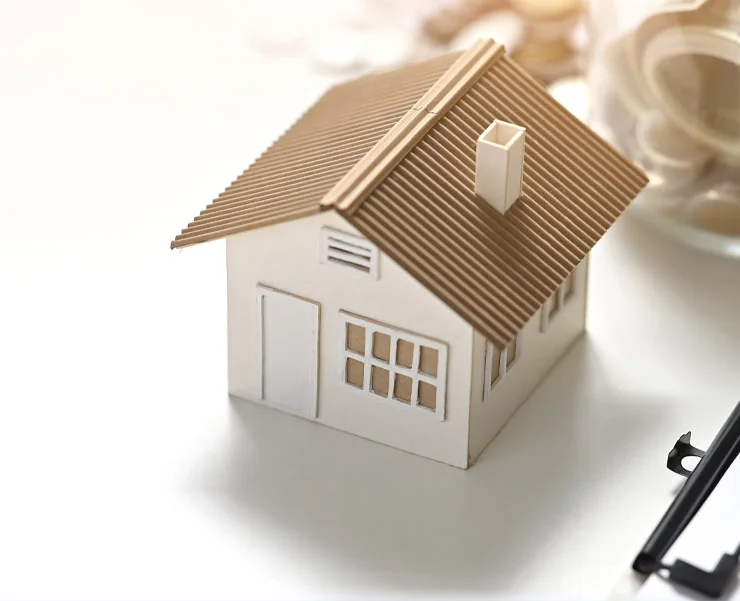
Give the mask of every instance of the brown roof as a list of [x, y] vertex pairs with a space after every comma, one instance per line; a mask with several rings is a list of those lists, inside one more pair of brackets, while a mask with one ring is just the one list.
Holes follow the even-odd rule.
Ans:
[[182, 247], [317, 213], [320, 209], [320, 202], [339, 180], [387, 134], [447, 70], [461, 53], [452, 53], [386, 73], [369, 75], [332, 88], [176, 237], [170, 247]]
[[[648, 181], [644, 174], [569, 113], [491, 41], [481, 41], [460, 56], [454, 54], [385, 74], [369, 76], [333, 89], [172, 243], [175, 248], [334, 208], [368, 238], [491, 341], [502, 347], [509, 343], [590, 250]], [[522, 197], [504, 216], [474, 195], [476, 140], [495, 118], [527, 127]], [[348, 149], [327, 153], [340, 143]]]

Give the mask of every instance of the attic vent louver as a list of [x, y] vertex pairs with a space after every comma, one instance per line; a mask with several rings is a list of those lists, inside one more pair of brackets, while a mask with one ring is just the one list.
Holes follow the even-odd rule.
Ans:
[[329, 228], [324, 226], [321, 230], [320, 260], [322, 264], [327, 264], [350, 268], [370, 275], [374, 279], [378, 279], [378, 251], [377, 247], [364, 238]]
[[485, 130], [478, 139], [477, 144], [475, 183], [475, 192], [503, 215], [512, 207], [521, 194], [526, 129], [503, 121], [495, 120], [490, 127]]

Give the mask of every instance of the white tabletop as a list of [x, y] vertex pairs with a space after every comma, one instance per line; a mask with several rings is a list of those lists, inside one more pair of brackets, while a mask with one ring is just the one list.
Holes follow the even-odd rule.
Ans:
[[469, 472], [461, 471], [250, 404], [228, 401], [226, 389], [225, 267], [222, 241], [174, 253], [167, 243], [330, 83], [296, 59], [255, 56], [244, 40], [245, 18], [240, 2], [115, 0], [64, 2], [0, 2], [0, 224], [0, 598], [105, 599], [285, 598], [430, 594], [440, 596], [600, 598], [609, 594], [670, 500], [680, 480], [664, 467], [666, 454], [680, 434], [691, 428], [696, 446], [706, 446], [740, 396], [740, 264], [686, 249], [626, 216], [593, 251], [588, 336], [575, 346]]

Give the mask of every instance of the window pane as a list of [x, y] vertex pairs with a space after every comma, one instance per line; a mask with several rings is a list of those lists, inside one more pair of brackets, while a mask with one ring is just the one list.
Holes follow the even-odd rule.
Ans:
[[351, 323], [346, 323], [346, 348], [364, 356], [365, 352], [365, 328]]
[[387, 363], [390, 361], [390, 336], [386, 334], [378, 332], [373, 333], [373, 355], [374, 357]]
[[570, 297], [573, 292], [573, 284], [574, 274], [572, 273], [567, 276], [567, 277], [563, 285], [564, 287], [564, 295], [566, 299]]
[[516, 359], [516, 339], [510, 343], [507, 347], [507, 369]]
[[435, 377], [437, 376], [437, 372], [439, 357], [438, 351], [434, 349], [425, 346], [421, 346], [420, 353], [420, 361], [419, 370], [424, 373]]
[[554, 316], [557, 311], [557, 299], [558, 293], [557, 289], [548, 302], [548, 317], [551, 318]]
[[412, 391], [412, 379], [407, 376], [400, 374], [395, 375], [394, 391], [393, 395], [395, 399], [405, 403], [410, 403]]
[[489, 346], [490, 351], [492, 355], [491, 360], [491, 377], [490, 379], [491, 385], [495, 384], [498, 379], [500, 375], [500, 351], [494, 346]]
[[434, 386], [423, 381], [419, 381], [418, 398], [418, 404], [433, 410], [436, 410], [436, 402], [437, 388]]
[[351, 385], [361, 388], [364, 386], [364, 363], [352, 358], [347, 358], [346, 365], [346, 382]]
[[385, 369], [376, 366], [372, 366], [371, 371], [371, 389], [374, 393], [387, 398], [389, 389], [389, 372]]
[[404, 367], [411, 368], [413, 364], [413, 356], [414, 344], [405, 340], [399, 339], [397, 343], [397, 349], [396, 364]]

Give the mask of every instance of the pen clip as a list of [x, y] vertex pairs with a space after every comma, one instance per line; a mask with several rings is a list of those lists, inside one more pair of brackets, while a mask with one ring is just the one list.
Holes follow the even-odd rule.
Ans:
[[683, 459], [687, 457], [697, 457], [702, 458], [706, 452], [691, 445], [691, 432], [689, 431], [678, 439], [673, 448], [668, 454], [667, 465], [668, 469], [681, 476], [688, 477], [692, 474], [692, 471], [685, 468], [682, 463]]

